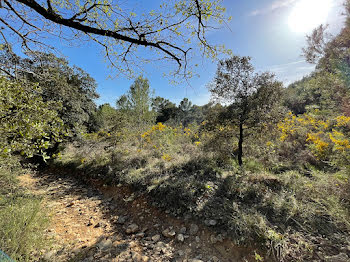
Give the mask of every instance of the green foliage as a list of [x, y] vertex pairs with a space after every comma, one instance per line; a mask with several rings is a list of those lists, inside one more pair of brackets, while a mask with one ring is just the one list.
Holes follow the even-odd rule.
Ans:
[[178, 113], [178, 109], [175, 104], [171, 102], [167, 99], [157, 96], [156, 98], [152, 99], [152, 107], [153, 111], [157, 114], [156, 121], [157, 123], [160, 122], [164, 123], [172, 119], [176, 119], [176, 117]]
[[260, 261], [260, 262], [264, 261], [262, 256], [255, 252], [255, 259], [256, 261]]
[[155, 119], [155, 113], [151, 110], [152, 98], [152, 92], [150, 88], [148, 79], [139, 76], [130, 87], [128, 93], [120, 97], [117, 101], [117, 109], [123, 114], [127, 117], [129, 126], [141, 130], [143, 127], [153, 123]]
[[94, 101], [98, 96], [96, 92], [97, 85], [94, 79], [82, 69], [75, 66], [71, 67], [66, 59], [57, 57], [53, 54], [36, 52], [37, 53], [29, 53], [25, 58], [19, 57], [9, 51], [12, 47], [8, 46], [2, 52], [0, 56], [1, 64], [6, 64], [11, 76], [16, 78], [31, 85], [38, 83], [41, 89], [40, 94], [44, 102], [53, 102], [60, 103], [61, 107], [57, 108], [58, 115], [63, 121], [66, 127], [70, 129], [70, 135], [73, 136], [78, 134], [91, 128], [91, 118], [96, 108]]
[[243, 158], [243, 142], [246, 136], [254, 132], [254, 129], [264, 126], [265, 123], [271, 123], [277, 120], [278, 107], [282, 91], [282, 84], [276, 80], [273, 74], [267, 72], [259, 74], [254, 72], [254, 68], [250, 62], [250, 57], [246, 57], [232, 56], [231, 58], [220, 60], [214, 81], [209, 87], [209, 89], [215, 99], [229, 105], [223, 114], [219, 117], [219, 121], [223, 120], [227, 123], [232, 123], [236, 128], [238, 135], [238, 150], [237, 155], [239, 166], [243, 165], [242, 156]]
[[187, 126], [191, 124], [201, 124], [204, 120], [206, 111], [211, 105], [210, 103], [206, 105], [202, 106], [193, 105], [191, 101], [189, 99], [185, 98], [179, 103], [177, 114], [175, 118], [177, 123], [181, 123], [182, 125]]
[[192, 103], [188, 98], [184, 98], [180, 103], [178, 109], [179, 107], [179, 120], [180, 118], [182, 122], [186, 122], [183, 124], [186, 125], [191, 121], [187, 119], [190, 112], [192, 108]]
[[107, 103], [99, 106], [94, 114], [93, 113], [92, 120], [92, 126], [91, 131], [95, 131], [104, 130], [109, 132], [122, 127], [126, 125], [124, 124], [122, 120], [121, 113]]
[[[349, 109], [350, 93], [349, 88], [350, 80], [349, 76], [350, 68], [350, 40], [349, 36], [350, 24], [350, 1], [346, 0], [344, 5], [346, 18], [344, 26], [336, 36], [330, 36], [327, 31], [327, 27], [322, 25], [315, 29], [307, 38], [307, 47], [303, 49], [305, 58], [310, 62], [316, 64], [316, 71], [308, 78], [291, 86], [291, 89], [298, 90], [299, 96], [307, 98], [304, 105], [318, 108], [326, 114], [342, 114], [349, 115], [350, 111]], [[294, 111], [294, 113], [299, 113]]]
[[42, 90], [38, 85], [25, 83], [17, 81], [10, 81], [3, 77], [0, 77], [0, 116], [1, 120], [0, 125], [0, 157], [7, 157], [14, 153], [19, 153], [28, 157], [38, 154], [46, 158], [46, 150], [56, 143], [61, 141], [65, 132], [62, 120], [59, 118], [57, 110], [62, 106], [56, 102], [45, 102], [42, 97]]
[[[221, 104], [194, 105], [185, 97], [178, 106], [163, 97], [153, 98], [148, 79], [140, 76], [136, 79], [127, 93], [119, 98], [116, 109], [107, 104], [101, 105], [94, 113], [90, 125], [96, 133], [84, 133], [81, 141], [66, 146], [61, 159], [55, 159], [56, 163], [83, 170], [82, 174], [92, 178], [102, 179], [106, 183], [120, 183], [130, 185], [136, 190], [147, 192], [160, 207], [165, 207], [175, 215], [190, 213], [200, 219], [217, 219], [218, 228], [226, 232], [237, 244], [256, 245], [268, 249], [272, 256], [281, 261], [314, 261], [312, 252], [318, 248], [319, 243], [336, 248], [348, 245], [350, 228], [350, 176], [350, 111], [349, 74], [350, 70], [348, 36], [350, 22], [349, 18], [345, 27], [330, 43], [322, 42], [321, 34], [314, 34], [314, 39], [308, 39], [311, 45], [325, 44], [315, 72], [285, 89], [270, 73], [255, 73], [249, 57], [234, 56], [219, 62], [215, 79], [209, 87], [212, 94]], [[45, 75], [43, 68], [48, 71], [48, 78], [42, 82], [43, 88], [2, 79], [1, 100], [0, 108], [4, 121], [0, 123], [3, 154], [18, 151], [30, 155], [48, 147], [47, 137], [59, 138], [59, 130], [52, 135], [53, 123], [60, 127], [58, 115], [80, 118], [79, 126], [85, 126], [93, 107], [94, 82], [86, 74], [69, 69], [65, 61], [45, 54], [46, 66], [23, 66], [35, 73], [21, 73], [27, 81], [41, 81], [36, 75]], [[67, 103], [63, 102], [71, 111], [63, 111], [48, 98], [54, 94], [52, 87], [57, 85], [63, 93], [67, 91]], [[14, 188], [12, 178], [6, 177], [0, 183], [0, 194], [11, 195]], [[6, 234], [16, 235], [25, 218], [16, 214], [15, 225], [4, 226]], [[192, 1], [176, 1], [177, 14], [187, 15], [188, 10], [193, 10]], [[38, 203], [21, 199], [10, 206], [17, 209], [25, 203], [36, 214]], [[198, 1], [208, 13], [203, 14], [203, 20], [213, 15], [211, 1]], [[74, 92], [70, 94], [68, 87], [76, 87], [84, 93], [83, 100], [76, 99]], [[57, 82], [61, 73], [66, 77], [62, 85]], [[78, 108], [69, 107], [71, 101], [78, 101]], [[255, 260], [262, 261], [263, 257], [255, 252]], [[15, 213], [8, 205], [4, 212]], [[40, 143], [30, 151], [27, 147]], [[84, 108], [88, 114], [83, 114], [79, 110]], [[33, 121], [33, 128], [25, 132], [28, 128]], [[282, 93], [285, 107], [281, 106]], [[318, 58], [310, 53], [310, 59]], [[11, 103], [4, 103], [10, 98]], [[238, 164], [233, 161], [238, 157]], [[79, 130], [76, 126], [70, 127]]]
[[48, 219], [45, 214], [46, 210], [42, 205], [42, 201], [37, 197], [26, 192], [18, 186], [16, 175], [25, 173], [15, 158], [12, 157], [5, 160], [0, 160], [0, 246], [3, 251], [16, 261], [35, 261], [40, 250], [48, 248], [49, 243], [44, 236], [44, 231], [48, 223]]
[[350, 94], [340, 74], [332, 73], [325, 71], [314, 73], [300, 81], [295, 82], [288, 87], [285, 93], [285, 105], [295, 114], [302, 114], [316, 109], [320, 110], [322, 114], [331, 116], [336, 114], [340, 114], [346, 110], [347, 104], [350, 98]]
[[86, 143], [79, 147], [67, 147], [59, 163], [71, 166], [73, 162], [89, 176], [95, 177], [97, 173], [102, 175], [98, 177], [112, 183], [123, 183], [131, 185], [142, 192], [148, 192], [159, 205], [173, 212], [189, 213], [202, 218], [218, 218], [219, 224], [237, 244], [253, 244], [265, 246], [275, 252], [282, 246], [279, 258], [296, 258], [306, 261], [310, 258], [309, 250], [318, 248], [313, 244], [311, 235], [332, 245], [336, 233], [344, 236], [342, 244], [346, 242], [345, 232], [350, 232], [348, 201], [347, 194], [349, 179], [345, 171], [336, 173], [313, 171], [307, 176], [296, 171], [281, 172], [274, 174], [267, 172], [258, 160], [254, 159], [246, 161], [245, 171], [225, 165], [218, 165], [217, 153], [208, 151], [206, 147], [201, 145], [197, 146], [194, 141], [203, 141], [206, 135], [186, 129], [177, 129], [158, 123], [144, 134], [144, 145], [140, 148], [139, 144], [132, 144], [136, 139], [132, 136], [118, 143], [116, 147], [106, 147], [104, 142]]
[[274, 120], [273, 110], [278, 104], [282, 90], [282, 86], [281, 82], [276, 81], [274, 75], [267, 72], [259, 74], [254, 73], [254, 69], [250, 62], [250, 57], [242, 57], [234, 56], [220, 61], [218, 65], [216, 76], [213, 83], [209, 85], [209, 89], [212, 94], [213, 98], [225, 104], [229, 104], [225, 113], [221, 117], [222, 119], [228, 119], [233, 122], [237, 121], [245, 125], [248, 129], [262, 124], [266, 122]]
[[167, 122], [167, 123], [175, 126], [181, 124], [184, 126], [187, 126], [191, 124], [200, 124], [204, 121], [206, 116], [208, 112], [212, 106], [212, 103], [209, 103], [203, 106], [192, 105], [192, 102], [187, 98], [183, 99], [178, 106], [168, 100], [158, 96], [158, 97], [154, 98], [152, 102], [152, 108], [157, 114], [156, 122], [163, 122], [161, 123]]
[[154, 155], [160, 157], [165, 161], [170, 162], [174, 156], [179, 155], [186, 150], [185, 148], [186, 146], [188, 150], [190, 147], [199, 146], [201, 143], [198, 134], [196, 134], [197, 127], [192, 125], [187, 127], [183, 127], [182, 125], [175, 127], [168, 126], [158, 122], [158, 124], [151, 127], [151, 128], [141, 135], [142, 139], [142, 149], [150, 149], [154, 151]]

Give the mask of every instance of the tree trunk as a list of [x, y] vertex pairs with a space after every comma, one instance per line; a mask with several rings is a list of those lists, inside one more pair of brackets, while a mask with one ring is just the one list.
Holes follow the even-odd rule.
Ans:
[[238, 160], [239, 166], [242, 166], [243, 164], [242, 158], [243, 154], [243, 124], [244, 123], [240, 122], [239, 127], [239, 133], [238, 150]]

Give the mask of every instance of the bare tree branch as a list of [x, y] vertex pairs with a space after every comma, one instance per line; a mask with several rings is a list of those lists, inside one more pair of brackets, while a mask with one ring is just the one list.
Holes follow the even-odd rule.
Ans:
[[[47, 19], [55, 23], [63, 25], [83, 32], [89, 35], [89, 33], [98, 35], [111, 37], [117, 40], [122, 40], [131, 43], [147, 47], [147, 46], [151, 46], [156, 48], [160, 50], [168, 55], [174, 59], [179, 65], [181, 68], [181, 58], [177, 57], [174, 53], [162, 47], [161, 44], [168, 44], [166, 43], [156, 43], [150, 42], [144, 39], [140, 39], [132, 38], [128, 36], [109, 30], [102, 29], [88, 26], [70, 19], [66, 19], [62, 17], [49, 8], [48, 10], [41, 6], [34, 0], [16, 0], [28, 6]], [[180, 48], [175, 48], [180, 51], [186, 54], [186, 52]], [[168, 46], [172, 46], [169, 43]], [[48, 0], [48, 4], [50, 1]]]
[[[191, 69], [196, 65], [190, 65], [190, 52], [197, 48], [201, 50], [203, 58], [216, 59], [219, 49], [209, 43], [206, 38], [207, 31], [215, 28], [213, 23], [225, 21], [224, 8], [220, 6], [221, 0], [209, 0], [204, 2], [197, 0], [183, 0], [165, 1], [159, 10], [152, 11], [147, 14], [137, 15], [120, 6], [116, 0], [109, 0], [101, 1], [93, 0], [85, 1], [80, 5], [72, 0], [59, 1], [49, 0], [3, 0], [6, 8], [2, 11], [6, 14], [0, 20], [5, 26], [4, 34], [14, 32], [27, 50], [38, 45], [47, 48], [43, 40], [50, 37], [56, 37], [67, 42], [80, 42], [92, 40], [102, 47], [106, 53], [105, 55], [111, 65], [121, 71], [125, 69], [116, 62], [120, 61], [129, 71], [129, 63], [142, 69], [141, 63], [157, 62], [162, 59], [175, 63], [177, 68], [171, 74], [187, 77], [192, 75]], [[150, 58], [146, 59], [144, 54], [139, 52], [141, 46], [150, 50]]]
[[21, 16], [11, 5], [7, 0], [4, 0], [4, 2], [11, 10], [13, 12], [26, 24], [37, 29], [40, 29], [34, 25], [30, 23]]

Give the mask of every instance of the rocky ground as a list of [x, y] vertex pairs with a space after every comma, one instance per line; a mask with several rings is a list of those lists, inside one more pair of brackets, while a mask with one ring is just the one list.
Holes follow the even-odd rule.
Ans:
[[69, 175], [59, 175], [52, 171], [38, 175], [25, 175], [20, 178], [21, 184], [34, 193], [44, 197], [44, 204], [49, 210], [51, 217], [51, 223], [47, 231], [47, 237], [53, 241], [51, 250], [44, 252], [43, 259], [47, 261], [173, 261], [214, 261], [254, 261], [254, 249], [240, 248], [236, 247], [224, 234], [218, 234], [211, 230], [210, 226], [215, 226], [216, 219], [205, 221], [206, 227], [198, 222], [191, 221], [189, 217], [174, 217], [156, 208], [146, 196], [138, 195], [128, 188], [121, 185], [113, 187], [107, 187], [92, 180], [87, 184]]

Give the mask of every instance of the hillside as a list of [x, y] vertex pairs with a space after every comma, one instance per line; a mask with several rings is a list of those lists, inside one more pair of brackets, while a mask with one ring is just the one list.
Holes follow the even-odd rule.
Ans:
[[[233, 4], [218, 0], [175, 0], [150, 10], [131, 1], [82, 1], [5, 0], [0, 2], [0, 88], [0, 261], [181, 261], [186, 262], [307, 261], [350, 262], [350, 0], [343, 1], [341, 27], [335, 31], [323, 24], [308, 33], [301, 51], [305, 61], [289, 62], [273, 72], [258, 70], [254, 58], [237, 54], [250, 50], [243, 46], [235, 54], [221, 44], [213, 45], [211, 34], [231, 21], [224, 6]], [[250, 3], [233, 5], [243, 9], [247, 6], [257, 8], [238, 21], [260, 20], [266, 25], [280, 14], [275, 10], [290, 10], [289, 23], [291, 29], [302, 32], [311, 26], [337, 6], [333, 1], [296, 0], [271, 2], [269, 8]], [[60, 43], [53, 41], [57, 35], [60, 41], [75, 44], [86, 41], [101, 47], [107, 64], [119, 74], [115, 81], [119, 93], [108, 92], [108, 82], [101, 80], [99, 73], [104, 76], [93, 53], [81, 58], [71, 50], [68, 57], [59, 56]], [[199, 53], [206, 63], [202, 62], [201, 81], [213, 74], [204, 87], [206, 92], [197, 97], [179, 99], [179, 93], [162, 86], [166, 77], [174, 84], [195, 82]], [[287, 86], [278, 73], [288, 71], [284, 67], [311, 71]], [[258, 53], [268, 63], [277, 57], [292, 56], [293, 48], [282, 48], [268, 54]], [[162, 68], [148, 72], [151, 60]], [[204, 103], [196, 104], [203, 95], [211, 95]], [[252, 45], [262, 51], [267, 42]], [[230, 43], [230, 35], [219, 39]], [[83, 68], [71, 64], [75, 58]], [[133, 82], [125, 87], [124, 77]], [[310, 11], [318, 4], [317, 12]], [[169, 94], [168, 99], [158, 94]]]

